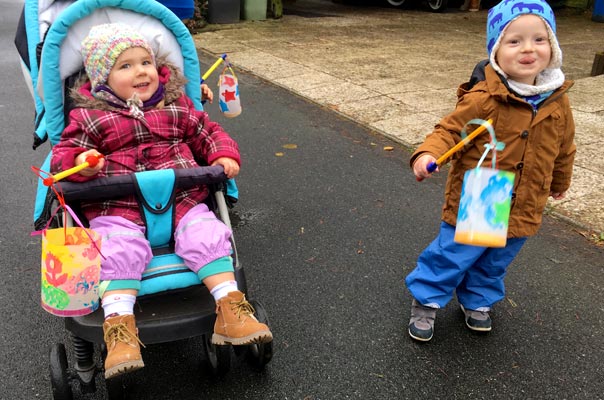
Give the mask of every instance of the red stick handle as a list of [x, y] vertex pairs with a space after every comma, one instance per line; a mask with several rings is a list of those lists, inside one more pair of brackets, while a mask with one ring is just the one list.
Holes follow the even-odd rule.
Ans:
[[87, 162], [89, 167], [90, 167], [94, 168], [98, 163], [100, 159], [104, 158], [104, 155], [100, 154], [98, 156], [94, 155], [90, 155], [86, 157], [85, 162]]

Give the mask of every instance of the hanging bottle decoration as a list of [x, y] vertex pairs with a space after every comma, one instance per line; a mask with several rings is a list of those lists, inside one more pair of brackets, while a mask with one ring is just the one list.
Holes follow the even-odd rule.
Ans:
[[229, 64], [224, 69], [219, 78], [219, 106], [221, 111], [225, 116], [230, 118], [238, 116], [242, 111], [239, 91], [238, 80], [233, 70]]
[[[476, 167], [465, 172], [464, 177], [455, 233], [454, 242], [477, 246], [494, 247], [505, 247], [507, 240], [507, 234], [515, 175], [514, 173], [497, 169], [497, 151], [504, 150], [505, 144], [496, 140], [494, 129], [490, 122], [476, 119], [468, 122], [466, 126], [476, 124], [484, 126], [491, 136], [491, 141], [485, 145], [485, 150]], [[489, 152], [492, 152], [492, 164], [490, 169], [481, 166]], [[465, 136], [465, 126], [461, 136]]]

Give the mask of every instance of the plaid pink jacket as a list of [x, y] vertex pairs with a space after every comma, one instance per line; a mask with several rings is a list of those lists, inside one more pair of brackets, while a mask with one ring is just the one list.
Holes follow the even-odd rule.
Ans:
[[[144, 112], [144, 117], [137, 119], [130, 115], [128, 110], [108, 109], [76, 108], [70, 112], [69, 123], [62, 135], [60, 142], [52, 148], [51, 172], [56, 173], [74, 166], [75, 156], [88, 149], [95, 149], [105, 156], [105, 167], [95, 177], [85, 177], [79, 174], [70, 175], [69, 181], [82, 182], [105, 176], [122, 175], [140, 171], [174, 168], [184, 168], [198, 166], [194, 158], [202, 158], [209, 164], [220, 157], [230, 157], [240, 163], [240, 156], [237, 143], [216, 123], [209, 120], [207, 113], [195, 110], [191, 100], [183, 94], [174, 101], [161, 108], [155, 108]], [[87, 219], [102, 215], [121, 216], [138, 224], [143, 224], [136, 199], [132, 196], [114, 200], [82, 204], [82, 209]], [[175, 200], [176, 224], [186, 212], [206, 198], [208, 193], [207, 187], [178, 191]]]

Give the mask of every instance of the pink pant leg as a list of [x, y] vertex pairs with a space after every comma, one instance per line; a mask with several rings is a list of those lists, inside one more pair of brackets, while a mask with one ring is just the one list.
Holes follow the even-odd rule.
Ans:
[[186, 213], [179, 223], [175, 231], [175, 253], [182, 257], [188, 267], [196, 273], [207, 264], [220, 258], [231, 255], [232, 251], [230, 239], [232, 233], [230, 229], [211, 212], [205, 204], [199, 204]]
[[141, 279], [142, 273], [152, 258], [152, 252], [149, 243], [145, 237], [145, 228], [123, 218], [116, 216], [101, 216], [90, 220], [90, 228], [97, 232], [101, 235], [101, 252], [105, 259], [101, 258], [101, 281], [116, 280], [123, 280], [128, 279], [137, 280]]

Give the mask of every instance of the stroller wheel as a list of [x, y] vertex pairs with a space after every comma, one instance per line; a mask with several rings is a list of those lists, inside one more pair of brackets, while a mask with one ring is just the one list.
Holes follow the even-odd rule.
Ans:
[[50, 377], [53, 399], [56, 400], [73, 400], [73, 393], [69, 381], [69, 377], [67, 369], [67, 360], [65, 347], [62, 343], [58, 343], [51, 346], [50, 353]]
[[229, 372], [231, 365], [231, 346], [216, 345], [211, 342], [211, 335], [204, 335], [202, 340], [207, 361], [210, 368], [211, 372], [214, 377], [220, 377]]
[[[247, 359], [251, 366], [258, 370], [262, 370], [269, 363], [272, 358], [273, 352], [272, 341], [267, 343], [256, 343], [246, 346], [247, 350], [246, 355]], [[255, 310], [255, 315], [259, 322], [263, 323], [270, 327], [268, 317], [265, 309], [260, 302], [253, 300], [249, 300]]]

